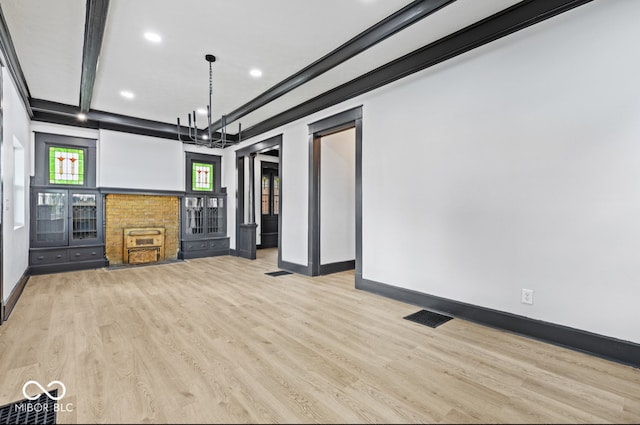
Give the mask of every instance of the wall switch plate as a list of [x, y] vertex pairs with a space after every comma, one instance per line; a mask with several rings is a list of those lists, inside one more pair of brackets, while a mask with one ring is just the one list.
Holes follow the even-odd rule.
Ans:
[[534, 291], [530, 289], [522, 289], [521, 297], [521, 301], [523, 304], [527, 304], [532, 305], [533, 303], [533, 295]]

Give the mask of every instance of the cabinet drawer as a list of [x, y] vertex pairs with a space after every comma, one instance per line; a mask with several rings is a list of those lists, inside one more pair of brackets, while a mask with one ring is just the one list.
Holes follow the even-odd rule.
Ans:
[[215, 240], [209, 241], [209, 248], [213, 250], [229, 249], [229, 239], [218, 239], [220, 240]]
[[55, 250], [46, 250], [30, 251], [30, 264], [34, 265], [43, 264], [52, 264], [64, 262], [68, 261], [68, 253], [66, 249], [59, 249]]
[[186, 251], [190, 251], [205, 250], [209, 247], [207, 241], [190, 241], [184, 243], [184, 250]]
[[104, 248], [101, 246], [97, 247], [93, 247], [81, 248], [70, 249], [69, 256], [69, 261], [79, 261], [98, 260], [104, 258]]

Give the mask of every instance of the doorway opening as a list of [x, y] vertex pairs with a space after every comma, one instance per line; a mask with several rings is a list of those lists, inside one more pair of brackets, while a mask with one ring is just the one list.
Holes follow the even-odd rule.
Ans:
[[252, 259], [257, 259], [257, 248], [271, 248], [261, 250], [260, 257], [277, 259], [277, 266], [281, 267], [282, 257], [281, 252], [282, 200], [282, 135], [278, 135], [236, 151], [237, 176], [236, 243], [236, 255], [243, 258]]
[[357, 107], [309, 125], [310, 160], [309, 199], [309, 262], [308, 267], [310, 275], [315, 276], [355, 269], [356, 280], [362, 276], [362, 107]]
[[[257, 247], [261, 249], [278, 247], [279, 223], [278, 224], [280, 206], [279, 197], [280, 187], [279, 162], [275, 162], [270, 160], [262, 160], [260, 163], [261, 176], [260, 187], [255, 189], [260, 191], [259, 197], [260, 201], [260, 222], [258, 228], [258, 234]], [[269, 151], [278, 154], [278, 150]], [[272, 154], [274, 159], [279, 157]]]

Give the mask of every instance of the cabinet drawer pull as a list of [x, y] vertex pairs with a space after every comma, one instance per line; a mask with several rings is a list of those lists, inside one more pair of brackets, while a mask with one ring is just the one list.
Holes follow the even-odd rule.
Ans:
[[41, 255], [36, 258], [39, 260], [43, 260], [44, 258], [45, 257]]
[[93, 255], [94, 255], [94, 256], [98, 254], [96, 253], [98, 252], [94, 251], [90, 254]]
[[75, 253], [75, 257], [77, 257], [81, 256], [81, 253]]
[[59, 258], [58, 259], [63, 257], [61, 256], [63, 255], [59, 254], [55, 256], [57, 257], [55, 258]]

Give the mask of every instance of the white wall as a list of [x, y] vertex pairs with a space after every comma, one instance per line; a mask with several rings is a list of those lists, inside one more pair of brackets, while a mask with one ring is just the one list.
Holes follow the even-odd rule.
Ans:
[[98, 186], [105, 187], [176, 191], [183, 191], [185, 187], [184, 157], [182, 143], [176, 141], [105, 130], [100, 130], [100, 154], [97, 159], [99, 163], [99, 173], [97, 177]]
[[[594, 2], [424, 73], [424, 78], [403, 83], [371, 100], [365, 111], [366, 141], [364, 149], [364, 255], [363, 274], [365, 278], [640, 343], [640, 313], [635, 302], [640, 296], [640, 263], [634, 254], [640, 250], [640, 145], [636, 142], [640, 133], [640, 86], [638, 80], [640, 61], [629, 41], [640, 38], [640, 29], [633, 17], [640, 13], [640, 3], [632, 1]], [[535, 289], [534, 306], [520, 304], [521, 288]], [[384, 135], [394, 123], [393, 150]], [[375, 201], [383, 195], [389, 202], [382, 207]], [[377, 231], [379, 223], [388, 223], [384, 232]], [[404, 108], [388, 108], [387, 105], [404, 104]], [[379, 245], [393, 249], [376, 250]]]
[[[640, 311], [636, 305], [640, 295], [640, 149], [640, 57], [635, 54], [640, 33], [635, 17], [640, 16], [640, 2], [629, 0], [593, 2], [377, 90], [244, 142], [240, 147], [283, 133], [283, 232], [282, 252], [284, 261], [307, 265], [308, 123], [363, 104], [363, 278], [640, 343]], [[521, 288], [535, 289], [534, 306], [520, 304]]]
[[[2, 227], [3, 233], [3, 294], [3, 298], [6, 302], [28, 266], [29, 242], [29, 177], [31, 149], [29, 126], [29, 117], [20, 98], [7, 69], [2, 66], [3, 118], [2, 167], [3, 195]], [[22, 207], [25, 212], [25, 218], [24, 225], [16, 228], [14, 224], [14, 214], [16, 207], [14, 200], [14, 138], [19, 141], [23, 149], [23, 165], [25, 170], [23, 184], [25, 188], [25, 194]]]
[[328, 264], [355, 260], [355, 221], [356, 217], [355, 204], [356, 159], [355, 150], [355, 128], [353, 128], [321, 138], [320, 189], [320, 264]]

